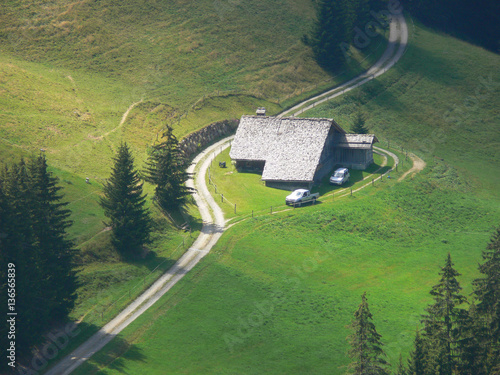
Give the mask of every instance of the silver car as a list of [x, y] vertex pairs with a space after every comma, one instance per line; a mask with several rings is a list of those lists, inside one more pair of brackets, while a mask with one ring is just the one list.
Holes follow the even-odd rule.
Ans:
[[341, 185], [349, 181], [350, 176], [349, 171], [347, 168], [340, 168], [336, 170], [335, 171], [329, 180], [331, 184], [340, 185]]

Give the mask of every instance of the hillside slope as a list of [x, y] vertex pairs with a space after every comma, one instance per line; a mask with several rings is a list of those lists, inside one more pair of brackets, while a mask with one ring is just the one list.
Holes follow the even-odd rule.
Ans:
[[470, 190], [479, 189], [484, 194], [500, 198], [500, 95], [500, 56], [462, 41], [432, 31], [424, 27], [418, 27], [404, 59], [379, 81], [368, 83], [359, 90], [308, 111], [304, 116], [313, 117], [335, 117], [339, 122], [351, 123], [357, 110], [363, 110], [368, 116], [367, 125], [386, 145], [389, 138], [393, 145], [417, 152], [430, 160], [434, 158], [441, 159], [450, 164], [461, 174], [463, 187]]
[[424, 309], [431, 299], [429, 292], [439, 279], [438, 272], [450, 252], [467, 296], [471, 291], [471, 281], [478, 276], [477, 265], [493, 231], [500, 221], [500, 200], [498, 196], [498, 159], [489, 147], [498, 143], [498, 95], [482, 88], [483, 100], [452, 127], [442, 116], [465, 112], [463, 105], [475, 91], [482, 78], [487, 82], [497, 82], [498, 55], [416, 25], [408, 51], [395, 69], [358, 91], [308, 112], [310, 116], [332, 116], [344, 125], [350, 122], [354, 113], [360, 109], [369, 115], [369, 125], [387, 146], [386, 136], [391, 140], [391, 147], [402, 145], [424, 157], [428, 166], [424, 171], [399, 183], [394, 179], [384, 181], [386, 188], [370, 187], [352, 196], [278, 214], [250, 218], [229, 229], [211, 254], [155, 306], [124, 331], [120, 337], [78, 370], [76, 374], [161, 373], [258, 374], [306, 373], [311, 374], [344, 374], [348, 363], [346, 337], [349, 333], [346, 327], [360, 301], [361, 294], [366, 291], [377, 329], [381, 334], [390, 363], [396, 365], [400, 352], [407, 356]]

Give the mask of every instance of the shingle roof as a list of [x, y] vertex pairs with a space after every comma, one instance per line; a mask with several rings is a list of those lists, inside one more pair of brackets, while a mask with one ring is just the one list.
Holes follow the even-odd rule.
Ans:
[[313, 181], [314, 177], [326, 139], [332, 127], [339, 132], [346, 133], [331, 119], [293, 118], [281, 118], [265, 116], [242, 116], [230, 153], [230, 157], [235, 160], [266, 161], [262, 176], [262, 180], [299, 181]]
[[375, 135], [371, 134], [336, 134], [335, 139], [335, 146], [340, 148], [359, 149], [370, 149], [374, 143], [379, 141], [378, 140]]

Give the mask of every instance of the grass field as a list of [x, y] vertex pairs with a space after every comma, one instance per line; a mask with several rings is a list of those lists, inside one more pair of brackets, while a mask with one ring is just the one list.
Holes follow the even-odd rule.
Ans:
[[386, 144], [387, 140], [420, 154], [430, 160], [438, 158], [453, 166], [463, 177], [462, 183], [469, 188], [500, 199], [500, 173], [494, 173], [500, 171], [500, 94], [500, 72], [498, 68], [500, 56], [480, 48], [473, 48], [465, 42], [438, 34], [419, 26], [413, 32], [413, 39], [403, 59], [380, 80], [366, 84], [358, 90], [316, 107], [303, 115], [309, 117], [333, 117], [342, 124], [352, 121], [357, 110], [362, 110], [368, 115], [367, 126]]
[[[9, 0], [4, 3], [0, 21], [0, 156], [6, 160], [23, 151], [31, 153], [43, 148], [49, 152], [51, 165], [83, 177], [106, 178], [109, 168], [109, 160], [121, 140], [129, 141], [140, 166], [146, 155], [146, 147], [156, 140], [156, 135], [167, 122], [173, 124], [177, 136], [181, 137], [212, 122], [252, 113], [259, 106], [267, 106], [269, 113], [277, 113], [286, 105], [354, 76], [372, 64], [385, 49], [385, 39], [375, 39], [368, 48], [356, 54], [352, 64], [336, 77], [331, 77], [314, 63], [311, 50], [300, 41], [303, 34], [309, 32], [314, 20], [314, 4], [308, 0], [296, 0], [290, 5], [278, 0], [272, 2], [257, 0], [243, 3], [231, 1], [201, 1], [191, 4], [182, 1], [145, 3], [137, 0], [129, 0], [113, 5], [111, 1], [95, 2], [80, 1], [69, 4], [63, 0], [53, 1], [49, 4], [38, 0], [21, 7], [19, 2]], [[134, 103], [138, 103], [131, 111], [126, 122], [120, 125], [123, 113]]]
[[[20, 2], [8, 0], [3, 2], [0, 22], [0, 161], [6, 164], [38, 153], [43, 149], [53, 172], [59, 179], [72, 213], [73, 225], [69, 232], [78, 250], [79, 299], [71, 317], [82, 322], [83, 333], [71, 342], [72, 348], [107, 321], [173, 263], [181, 254], [184, 234], [152, 207], [155, 224], [154, 242], [150, 245], [151, 254], [141, 262], [123, 263], [109, 245], [110, 232], [105, 230], [103, 213], [97, 203], [104, 180], [109, 176], [112, 158], [120, 142], [127, 141], [136, 159], [136, 166], [141, 169], [147, 154], [147, 147], [155, 142], [165, 124], [172, 124], [179, 138], [213, 122], [254, 112], [257, 106], [267, 106], [269, 113], [278, 113], [285, 106], [345, 80], [371, 65], [385, 49], [386, 39], [378, 37], [369, 48], [356, 55], [356, 62], [336, 77], [331, 77], [314, 63], [311, 52], [299, 39], [309, 31], [314, 19], [314, 4], [308, 0], [295, 0], [291, 2], [254, 0], [243, 3], [231, 1], [166, 2], [129, 0], [116, 3], [109, 1], [90, 2], [85, 0], [69, 3], [65, 0]], [[194, 228], [193, 237], [184, 239], [185, 248], [199, 232], [200, 222], [194, 205], [187, 208]], [[187, 219], [176, 214], [178, 225]], [[121, 117], [130, 108], [126, 121]], [[151, 187], [146, 185], [146, 191], [152, 196]], [[88, 176], [91, 184], [83, 182]]]
[[[236, 221], [252, 216], [252, 211], [255, 216], [271, 213], [271, 207], [275, 212], [291, 208], [285, 205], [285, 198], [290, 192], [278, 189], [271, 189], [266, 187], [259, 173], [239, 172], [231, 162], [229, 155], [229, 149], [226, 149], [213, 160], [210, 175], [207, 174], [207, 185], [217, 202], [220, 202], [226, 218], [230, 218]], [[351, 188], [355, 189], [370, 182], [362, 179], [372, 174], [374, 179], [378, 178], [382, 173], [386, 173], [393, 164], [393, 160], [389, 158], [387, 167], [380, 167], [385, 158], [379, 155], [374, 155], [375, 163], [366, 171], [351, 170], [350, 182], [342, 186], [333, 186], [328, 183], [329, 175], [325, 176], [321, 185], [313, 187], [312, 192], [320, 192], [319, 203], [334, 199], [331, 194], [339, 193]], [[226, 162], [226, 168], [218, 168], [218, 162]], [[399, 173], [404, 172], [405, 168], [400, 166]], [[233, 206], [236, 205], [236, 214]], [[221, 193], [224, 197], [222, 201]]]
[[204, 373], [233, 374], [285, 373], [342, 374], [347, 363], [346, 328], [363, 292], [367, 291], [377, 327], [383, 338], [390, 361], [395, 364], [400, 352], [407, 352], [425, 304], [430, 301], [428, 292], [438, 279], [437, 271], [450, 251], [456, 267], [464, 276], [460, 278], [466, 293], [470, 292], [470, 281], [477, 275], [476, 264], [493, 228], [500, 218], [500, 208], [490, 206], [488, 201], [442, 187], [438, 177], [432, 177], [439, 164], [411, 181], [394, 185], [369, 196], [351, 198], [248, 220], [229, 229], [213, 253], [169, 294], [120, 335], [128, 344], [125, 348], [121, 340], [112, 343], [79, 370], [77, 374], [90, 374], [97, 366], [108, 365], [102, 374], [129, 373], [137, 374], [172, 373]]
[[[396, 364], [400, 352], [406, 355], [419, 325], [419, 318], [430, 298], [429, 291], [438, 280], [438, 272], [448, 252], [452, 254], [465, 294], [471, 293], [470, 281], [476, 277], [481, 252], [500, 221], [500, 201], [498, 195], [498, 122], [497, 67], [499, 56], [416, 25], [407, 53], [395, 69], [351, 95], [315, 109], [309, 116], [333, 117], [345, 126], [358, 109], [369, 114], [368, 124], [381, 140], [414, 151], [427, 161], [427, 168], [413, 178], [408, 177], [404, 182], [386, 181], [386, 187], [375, 190], [365, 189], [351, 197], [243, 221], [230, 228], [213, 251], [166, 296], [124, 331], [121, 335], [75, 373], [119, 374], [205, 373], [234, 374], [345, 373], [347, 360], [346, 327], [360, 301], [361, 294], [366, 291], [377, 329], [382, 335], [390, 362]], [[248, 183], [249, 195], [261, 189], [259, 176], [237, 176], [243, 186]], [[467, 107], [481, 79], [490, 82], [491, 95], [487, 88], [480, 90], [483, 99]], [[446, 118], [461, 114], [456, 122], [450, 123]]]

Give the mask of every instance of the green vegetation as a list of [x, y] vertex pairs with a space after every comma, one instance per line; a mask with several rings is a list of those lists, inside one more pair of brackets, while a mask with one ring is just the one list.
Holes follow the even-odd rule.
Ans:
[[[348, 362], [346, 337], [349, 333], [346, 328], [363, 292], [367, 291], [377, 330], [383, 336], [389, 361], [396, 364], [401, 350], [406, 353], [413, 341], [414, 333], [429, 297], [428, 292], [434, 283], [439, 262], [451, 249], [457, 269], [462, 271], [461, 285], [468, 285], [477, 274], [475, 264], [490, 235], [490, 223], [500, 220], [500, 210], [492, 208], [489, 202], [470, 195], [440, 187], [442, 176], [431, 177], [440, 164], [436, 164], [411, 182], [397, 183], [368, 197], [356, 197], [247, 220], [228, 229], [217, 246], [201, 265], [190, 272], [173, 290], [122, 333], [121, 338], [130, 345], [125, 348], [116, 340], [75, 373], [86, 374], [97, 366], [107, 366], [104, 373], [113, 374], [123, 370], [133, 373], [176, 373], [201, 371], [211, 373], [343, 373]], [[131, 353], [139, 353], [140, 361], [136, 361]]]
[[[67, 230], [76, 247], [75, 255], [79, 285], [78, 298], [70, 318], [81, 322], [82, 333], [72, 341], [68, 350], [77, 345], [108, 320], [174, 263], [202, 227], [191, 198], [183, 212], [162, 213], [148, 200], [146, 206], [150, 209], [154, 222], [149, 254], [146, 259], [125, 263], [111, 245], [111, 232], [104, 226], [105, 216], [98, 203], [114, 157], [121, 143], [126, 141], [135, 157], [138, 169], [144, 168], [149, 146], [156, 143], [165, 124], [173, 124], [175, 136], [182, 137], [210, 123], [254, 112], [256, 107], [264, 105], [270, 113], [276, 113], [287, 105], [352, 77], [369, 66], [385, 50], [385, 40], [378, 41], [365, 50], [356, 52], [353, 65], [336, 77], [331, 77], [314, 62], [312, 51], [299, 40], [314, 22], [314, 4], [309, 0], [298, 0], [294, 4], [256, 0], [244, 3], [204, 1], [188, 4], [182, 1], [165, 3], [130, 0], [116, 4], [109, 1], [99, 2], [33, 1], [27, 4], [9, 0], [2, 4], [0, 20], [0, 160], [8, 165], [44, 150], [52, 172], [57, 177], [72, 213], [73, 225]], [[191, 237], [177, 229], [187, 220], [193, 230]], [[147, 183], [143, 189], [151, 198], [154, 188]]]
[[180, 149], [178, 140], [173, 133], [173, 128], [168, 125], [162, 136], [161, 142], [151, 148], [146, 169], [144, 173], [146, 180], [155, 186], [155, 190], [154, 199], [163, 210], [176, 210], [182, 207], [186, 202], [188, 196], [195, 191], [185, 185], [189, 177], [186, 169], [188, 165], [188, 161]]
[[[382, 335], [389, 362], [396, 368], [401, 351], [406, 359], [413, 345], [424, 309], [431, 301], [429, 294], [443, 259], [451, 252], [465, 296], [472, 292], [472, 281], [480, 275], [476, 266], [493, 230], [500, 220], [498, 185], [499, 160], [495, 146], [498, 142], [498, 115], [497, 74], [498, 56], [416, 25], [410, 46], [402, 61], [378, 80], [330, 103], [316, 107], [308, 116], [333, 117], [341, 124], [348, 123], [360, 108], [368, 114], [367, 124], [386, 147], [386, 139], [391, 139], [391, 152], [396, 143], [423, 156], [429, 164], [424, 171], [401, 182], [385, 181], [385, 188], [364, 189], [353, 196], [299, 209], [247, 219], [228, 229], [212, 252], [159, 302], [124, 331], [122, 335], [75, 372], [84, 375], [102, 368], [102, 373], [115, 374], [125, 371], [132, 373], [274, 373], [343, 374], [348, 363], [347, 325], [359, 302], [359, 296], [366, 290], [378, 332]], [[213, 167], [211, 173], [221, 172], [215, 178], [232, 202], [238, 199], [231, 192], [249, 190], [240, 203], [265, 197], [281, 201], [284, 192], [273, 198], [274, 189], [265, 189], [266, 195], [259, 194], [260, 175], [242, 174], [234, 177], [239, 186], [225, 185], [221, 178], [230, 171]], [[458, 114], [460, 121], [450, 123], [445, 119]], [[470, 96], [480, 89], [481, 100], [476, 101]]]
[[349, 354], [351, 361], [348, 367], [350, 371], [348, 373], [354, 375], [374, 374], [375, 375], [390, 375], [388, 363], [385, 359], [385, 354], [381, 340], [381, 336], [376, 330], [373, 320], [373, 316], [370, 312], [365, 292], [362, 296], [362, 301], [358, 309], [354, 314], [354, 317], [349, 327], [352, 332], [348, 339], [350, 345]]
[[[352, 1], [344, 0], [330, 1], [324, 0], [319, 2], [317, 20], [311, 37], [306, 34], [303, 39], [312, 46], [316, 59], [321, 66], [328, 70], [335, 72], [348, 65], [351, 61], [352, 50], [365, 48], [371, 43], [371, 39], [379, 37], [389, 25], [388, 18], [379, 16], [373, 18], [372, 14], [382, 10], [383, 2], [379, 0], [358, 0]], [[390, 13], [384, 10], [388, 15]]]
[[112, 236], [111, 241], [115, 249], [126, 259], [135, 258], [139, 258], [144, 256], [144, 245], [150, 242], [150, 235], [152, 227], [152, 222], [149, 211], [144, 207], [146, 202], [146, 197], [143, 193], [143, 183], [140, 179], [137, 171], [134, 167], [134, 159], [126, 143], [122, 143], [114, 160], [114, 164], [111, 176], [106, 182], [103, 189], [104, 197], [100, 199], [100, 204], [109, 221], [106, 225], [111, 226]]
[[[238, 172], [234, 164], [232, 164], [229, 155], [229, 148], [218, 155], [211, 164], [210, 174], [206, 176], [207, 185], [217, 202], [220, 202], [226, 218], [233, 218], [237, 220], [251, 216], [253, 211], [254, 216], [270, 213], [272, 208], [273, 212], [290, 208], [285, 205], [285, 198], [290, 192], [278, 189], [267, 188], [261, 178], [261, 173]], [[363, 179], [371, 175], [375, 179], [388, 171], [393, 164], [393, 160], [389, 157], [389, 164], [385, 167], [380, 167], [387, 159], [375, 153], [374, 158], [375, 162], [365, 171], [351, 170], [350, 182], [342, 186], [329, 185], [329, 175], [325, 176], [321, 185], [313, 187], [312, 191], [320, 193], [320, 202], [334, 200], [333, 194], [337, 193], [341, 194], [351, 188], [355, 189], [372, 181]], [[398, 167], [400, 175], [409, 165]], [[217, 167], [219, 162], [226, 162], [226, 168]], [[398, 173], [394, 173], [392, 177], [397, 177]], [[225, 197], [222, 202], [221, 193]], [[233, 206], [236, 205], [236, 214]]]
[[[67, 321], [69, 312], [73, 309], [76, 298], [77, 281], [74, 269], [74, 254], [73, 243], [67, 238], [66, 229], [72, 224], [69, 220], [70, 212], [66, 207], [67, 203], [61, 201], [60, 187], [56, 178], [48, 171], [45, 155], [31, 159], [28, 164], [23, 160], [4, 170], [0, 176], [0, 258], [2, 262], [0, 289], [4, 312], [12, 322], [2, 328], [1, 343], [3, 348], [10, 348], [9, 366], [14, 367], [19, 357], [29, 354], [30, 347], [39, 342], [49, 323]], [[0, 366], [2, 372], [8, 369], [6, 360]]]
[[500, 6], [498, 2], [494, 0], [482, 0], [478, 2], [471, 0], [459, 0], [451, 2], [446, 0], [411, 0], [404, 3], [410, 12], [420, 20], [426, 24], [467, 40], [470, 40], [495, 52], [500, 52], [500, 46], [498, 38], [498, 25], [500, 14]]
[[445, 160], [442, 173], [457, 175], [449, 181], [455, 186], [459, 183], [464, 191], [475, 191], [495, 199], [500, 198], [500, 173], [492, 172], [500, 170], [500, 135], [498, 131], [500, 98], [499, 91], [500, 73], [497, 67], [500, 62], [500, 56], [453, 38], [438, 34], [424, 27], [417, 26], [412, 32], [413, 36], [404, 58], [378, 80], [370, 82], [356, 90], [312, 109], [304, 115], [310, 117], [334, 117], [338, 123], [349, 123], [360, 108], [367, 114], [366, 126], [382, 141], [390, 140], [393, 147], [397, 144], [422, 156], [429, 161], [436, 158]]
[[365, 125], [366, 119], [366, 115], [360, 112], [358, 112], [355, 118], [351, 128], [351, 132], [355, 134], [368, 134], [369, 130], [367, 129]]
[[[439, 373], [445, 375], [484, 375], [497, 373], [500, 368], [498, 322], [498, 281], [500, 277], [498, 265], [500, 258], [500, 227], [498, 227], [482, 256], [485, 262], [479, 265], [479, 270], [483, 276], [472, 281], [474, 288], [473, 294], [480, 297], [470, 301], [461, 293], [462, 289], [457, 277], [461, 276], [454, 267], [449, 252], [445, 265], [440, 271], [441, 279], [432, 289], [430, 293], [433, 298], [433, 303], [426, 308], [426, 314], [422, 318], [423, 328], [417, 331], [413, 350], [410, 354], [407, 368], [402, 363], [401, 356], [397, 375], [412, 374], [430, 375]], [[491, 266], [496, 267], [494, 272]], [[464, 308], [467, 302], [468, 308]]]

